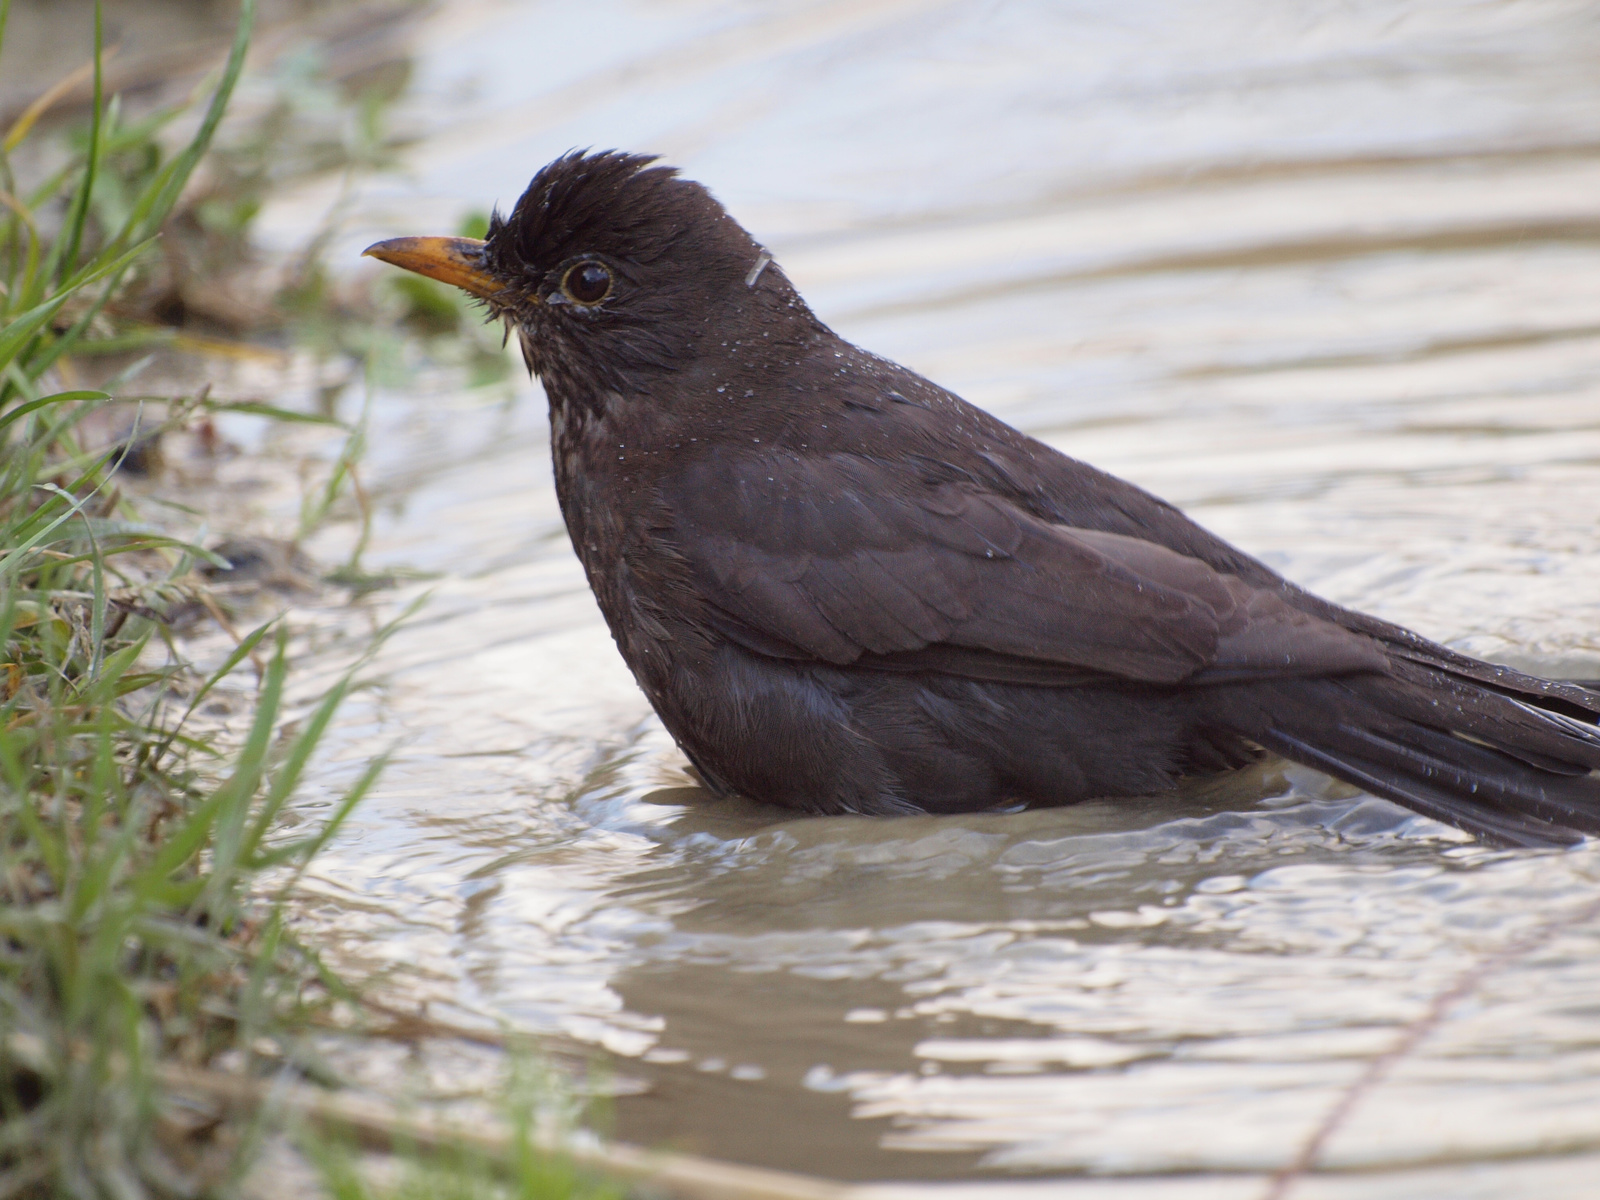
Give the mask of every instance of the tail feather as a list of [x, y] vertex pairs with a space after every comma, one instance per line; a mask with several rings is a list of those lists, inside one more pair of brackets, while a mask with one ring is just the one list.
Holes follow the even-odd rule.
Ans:
[[[1595, 713], [1600, 713], [1600, 695], [1571, 691], [1556, 699], [1528, 690], [1515, 693], [1470, 682], [1452, 671], [1420, 668], [1410, 663], [1397, 665], [1394, 679], [1386, 684], [1371, 680], [1360, 689], [1385, 710], [1406, 716], [1416, 723], [1476, 738], [1539, 766], [1541, 759], [1570, 764], [1581, 772], [1600, 767], [1600, 727], [1595, 726]], [[1594, 710], [1586, 712], [1574, 702], [1575, 696], [1593, 697]]]
[[[1557, 711], [1537, 707], [1524, 701], [1512, 699], [1511, 703], [1524, 712], [1559, 729], [1564, 734], [1594, 748], [1596, 752], [1596, 757], [1600, 757], [1600, 725], [1584, 722]], [[1599, 694], [1596, 702], [1600, 702]]]
[[1265, 733], [1260, 739], [1265, 749], [1317, 769], [1429, 817], [1505, 846], [1522, 847], [1570, 846], [1582, 840], [1582, 835], [1540, 820], [1485, 806], [1441, 788], [1427, 780], [1395, 769], [1392, 763], [1374, 762], [1359, 754], [1326, 749], [1278, 729]]
[[1555, 696], [1546, 687], [1511, 689], [1506, 672], [1492, 685], [1468, 680], [1455, 670], [1420, 671], [1410, 664], [1393, 678], [1370, 675], [1318, 681], [1314, 687], [1281, 687], [1257, 698], [1257, 723], [1247, 734], [1266, 749], [1314, 767], [1422, 813], [1499, 843], [1515, 846], [1565, 846], [1600, 832], [1600, 727], [1578, 715], [1600, 711], [1600, 694], [1564, 684]]
[[1600, 832], [1600, 788], [1591, 782], [1587, 773], [1581, 776], [1543, 771], [1494, 749], [1475, 745], [1437, 730], [1415, 726], [1398, 733], [1382, 734], [1366, 729], [1343, 730], [1379, 755], [1389, 754], [1410, 765], [1418, 773], [1454, 793], [1464, 795], [1478, 802], [1523, 812], [1545, 822], [1582, 829], [1586, 833]]
[[1367, 614], [1328, 606], [1330, 617], [1353, 631], [1367, 634], [1383, 643], [1397, 669], [1404, 664], [1416, 664], [1431, 673], [1444, 672], [1494, 691], [1532, 699], [1541, 709], [1555, 704], [1569, 706], [1577, 713], [1600, 714], [1600, 681], [1565, 681], [1544, 679], [1506, 666], [1477, 659], [1434, 642], [1410, 630]]

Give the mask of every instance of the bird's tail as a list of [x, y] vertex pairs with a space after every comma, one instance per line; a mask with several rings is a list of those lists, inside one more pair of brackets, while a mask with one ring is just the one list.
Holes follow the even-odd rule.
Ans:
[[1501, 844], [1516, 846], [1570, 845], [1600, 832], [1600, 692], [1572, 684], [1555, 683], [1446, 652], [1447, 662], [1401, 654], [1390, 676], [1362, 675], [1253, 687], [1238, 731], [1282, 757], [1306, 764], [1414, 810]]

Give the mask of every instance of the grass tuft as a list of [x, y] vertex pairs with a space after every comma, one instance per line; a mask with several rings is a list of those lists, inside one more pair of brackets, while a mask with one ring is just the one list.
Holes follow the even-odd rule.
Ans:
[[[288, 633], [273, 621], [249, 633], [217, 669], [202, 677], [180, 655], [164, 616], [203, 586], [192, 569], [217, 557], [144, 523], [118, 490], [116, 473], [137, 441], [96, 450], [80, 433], [112, 393], [59, 386], [67, 356], [92, 350], [104, 327], [99, 319], [146, 257], [214, 137], [244, 63], [255, 3], [245, 0], [237, 35], [194, 135], [168, 159], [155, 150], [153, 131], [177, 115], [172, 110], [127, 127], [101, 87], [101, 14], [95, 16], [94, 102], [87, 135], [64, 165], [20, 198], [9, 158], [33, 129], [29, 113], [0, 142], [0, 649], [0, 1196], [145, 1197], [223, 1194], [241, 1166], [246, 1131], [222, 1108], [180, 1101], [158, 1087], [159, 1065], [316, 1070], [301, 1031], [312, 1012], [339, 996], [339, 984], [285, 931], [282, 905], [252, 899], [263, 872], [287, 872], [291, 884], [372, 784], [382, 763], [372, 764], [314, 832], [286, 838], [277, 821], [351, 682], [344, 679], [284, 737]], [[252, 722], [242, 744], [229, 746], [189, 726], [215, 688], [262, 662]], [[138, 145], [143, 169], [130, 173], [107, 163]]]
[[[341, 389], [364, 376], [368, 391], [404, 370], [398, 326], [426, 336], [432, 359], [475, 383], [502, 382], [509, 367], [497, 337], [454, 291], [400, 282], [363, 299], [338, 294], [320, 263], [327, 229], [261, 303], [203, 305], [207, 284], [251, 265], [250, 227], [271, 184], [314, 170], [384, 167], [383, 94], [362, 91], [341, 136], [301, 161], [280, 136], [295, 111], [338, 107], [319, 63], [301, 55], [280, 66], [275, 101], [219, 138], [250, 40], [256, 0], [246, 0], [226, 64], [185, 103], [132, 118], [105, 92], [102, 14], [96, 5], [92, 62], [40, 96], [0, 137], [0, 1200], [54, 1196], [112, 1200], [233, 1195], [258, 1143], [283, 1117], [256, 1096], [286, 1079], [333, 1080], [312, 1036], [345, 1030], [363, 1002], [288, 929], [286, 903], [307, 868], [377, 779], [383, 761], [372, 762], [313, 827], [281, 819], [353, 681], [347, 674], [306, 711], [285, 712], [290, 634], [280, 618], [236, 634], [205, 580], [225, 559], [144, 519], [121, 487], [163, 431], [222, 412], [341, 425], [332, 412], [291, 412], [263, 402], [213, 401], [206, 386], [189, 398], [118, 395], [147, 359], [94, 388], [78, 386], [78, 363], [167, 346], [261, 358], [266, 349], [212, 334], [288, 337], [296, 350], [349, 364]], [[549, 1106], [564, 1088], [517, 1066], [506, 1104], [510, 1157], [437, 1142], [398, 1149], [388, 1183], [348, 1147], [308, 1132], [304, 1145], [331, 1196], [601, 1198], [618, 1194], [549, 1149]], [[303, 502], [302, 535], [322, 524], [346, 491], [363, 514], [363, 532], [337, 578], [354, 591], [385, 584], [361, 568], [368, 505], [357, 474], [368, 422], [362, 412], [330, 472]], [[53, 102], [88, 80], [93, 88], [87, 122], [66, 136], [66, 153], [32, 155], [49, 173], [22, 186], [12, 165]], [[204, 672], [187, 660], [173, 629], [206, 611], [236, 640], [221, 663]], [[249, 728], [230, 735], [210, 711], [247, 699]], [[162, 140], [192, 106], [195, 130], [176, 148]], [[10, 4], [0, 0], [0, 53]]]

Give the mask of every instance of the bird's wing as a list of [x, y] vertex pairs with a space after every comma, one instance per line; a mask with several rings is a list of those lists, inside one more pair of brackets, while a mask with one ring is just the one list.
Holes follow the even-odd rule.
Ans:
[[844, 454], [806, 456], [771, 452], [706, 458], [676, 477], [663, 497], [673, 515], [670, 536], [691, 567], [721, 632], [755, 651], [775, 656], [1043, 683], [1109, 676], [1150, 683], [1384, 669], [1385, 657], [1374, 641], [1294, 608], [1275, 592], [1252, 588], [1198, 560], [1141, 539], [1047, 523], [971, 483], [928, 481], [913, 465]]

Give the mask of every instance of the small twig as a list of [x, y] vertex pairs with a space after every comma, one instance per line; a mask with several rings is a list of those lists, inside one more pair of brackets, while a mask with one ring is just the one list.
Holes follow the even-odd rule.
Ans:
[[1451, 985], [1434, 996], [1423, 1013], [1403, 1028], [1392, 1046], [1369, 1062], [1362, 1074], [1353, 1081], [1306, 1139], [1292, 1161], [1273, 1176], [1261, 1200], [1287, 1200], [1294, 1187], [1314, 1166], [1331, 1137], [1343, 1126], [1362, 1100], [1381, 1083], [1394, 1066], [1443, 1024], [1451, 1009], [1472, 993], [1493, 973], [1540, 948], [1557, 934], [1600, 916], [1600, 899], [1595, 899], [1512, 940], [1462, 973]]
[[[57, 101], [94, 76], [96, 63], [91, 59], [59, 80], [28, 105], [8, 131], [0, 145], [0, 152], [10, 154], [25, 138], [34, 125]], [[102, 65], [120, 51], [119, 43], [99, 51]]]
[[[202, 587], [194, 589], [193, 594], [209, 614], [237, 645], [243, 641], [243, 637], [229, 619], [209, 591]], [[256, 651], [252, 650], [249, 655], [249, 660], [256, 669], [258, 685], [265, 676], [266, 669], [265, 664]]]
[[369, 495], [360, 478], [356, 463], [350, 462], [346, 468], [361, 519], [361, 532], [350, 559], [350, 565], [358, 571], [360, 560], [368, 546], [372, 531], [373, 511]]
[[[502, 1049], [523, 1043], [539, 1045], [547, 1055], [551, 1052], [547, 1039], [536, 1039], [531, 1035], [506, 1034], [492, 1030], [441, 1021], [428, 1016], [425, 1011], [410, 1012], [357, 994], [350, 1000], [362, 1008], [387, 1019], [389, 1023], [379, 1028], [356, 1027], [331, 1017], [313, 1016], [309, 1018], [312, 1024], [339, 1033], [410, 1043], [431, 1038], [461, 1041]], [[565, 1048], [566, 1053], [576, 1056], [572, 1048]]]
[[[153, 1073], [165, 1089], [243, 1107], [275, 1109], [296, 1116], [324, 1129], [338, 1131], [383, 1151], [467, 1148], [503, 1164], [513, 1161], [518, 1151], [514, 1134], [501, 1123], [475, 1118], [470, 1128], [411, 1114], [376, 1099], [320, 1089], [286, 1080], [270, 1083], [240, 1076], [170, 1064], [157, 1064]], [[651, 1191], [691, 1200], [865, 1200], [870, 1191], [824, 1179], [675, 1153], [655, 1153], [629, 1144], [572, 1145], [540, 1140], [541, 1150], [566, 1156], [582, 1168], [616, 1179], [647, 1184]]]
[[[150, 1069], [155, 1082], [165, 1091], [245, 1110], [265, 1110], [299, 1119], [323, 1131], [340, 1133], [370, 1148], [389, 1153], [435, 1150], [471, 1150], [493, 1163], [512, 1164], [520, 1151], [515, 1132], [502, 1121], [475, 1116], [469, 1128], [443, 1118], [410, 1112], [375, 1097], [317, 1088], [286, 1076], [265, 1080], [170, 1062], [156, 1062]], [[685, 1200], [873, 1200], [871, 1186], [863, 1188], [816, 1177], [669, 1152], [655, 1152], [621, 1142], [591, 1143], [541, 1136], [534, 1139], [537, 1151], [565, 1157], [581, 1168], [622, 1182], [647, 1184], [650, 1192]], [[24, 1064], [42, 1066], [49, 1061], [48, 1047], [35, 1035], [13, 1034], [0, 1040], [0, 1047]]]

